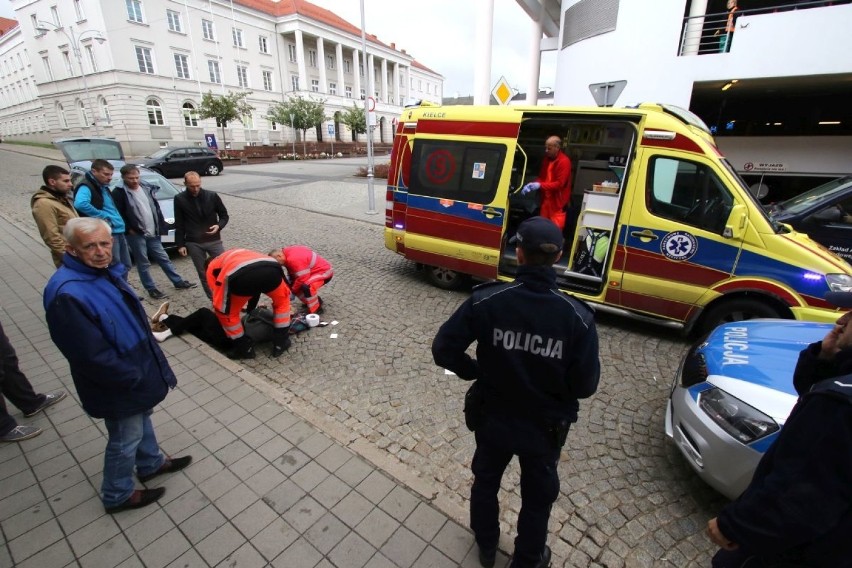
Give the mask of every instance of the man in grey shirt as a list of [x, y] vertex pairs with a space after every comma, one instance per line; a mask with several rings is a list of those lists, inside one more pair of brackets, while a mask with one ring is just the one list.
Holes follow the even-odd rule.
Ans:
[[153, 188], [140, 182], [140, 171], [136, 165], [129, 164], [122, 167], [120, 171], [124, 183], [113, 190], [113, 200], [126, 226], [126, 239], [135, 261], [141, 282], [153, 299], [161, 299], [168, 296], [158, 289], [150, 273], [151, 259], [159, 265], [176, 289], [194, 289], [197, 285], [186, 280], [178, 274], [162, 245], [160, 235], [167, 231], [165, 222]]

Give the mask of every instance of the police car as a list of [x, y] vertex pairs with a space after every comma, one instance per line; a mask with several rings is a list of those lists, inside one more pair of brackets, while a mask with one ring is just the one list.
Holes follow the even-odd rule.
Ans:
[[833, 328], [832, 324], [769, 319], [733, 322], [719, 326], [704, 339], [692, 346], [684, 357], [674, 379], [666, 414], [665, 430], [687, 461], [703, 480], [728, 498], [736, 498], [746, 488], [761, 457], [776, 439], [798, 397], [793, 385], [793, 374], [800, 352], [809, 344], [820, 340]]

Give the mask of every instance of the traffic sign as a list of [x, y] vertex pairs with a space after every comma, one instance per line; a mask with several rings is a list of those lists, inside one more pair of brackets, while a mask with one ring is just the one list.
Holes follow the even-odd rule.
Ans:
[[327, 132], [329, 136], [334, 136], [335, 134], [335, 125], [333, 124], [328, 124], [327, 127]]
[[508, 83], [504, 76], [501, 76], [499, 80], [491, 91], [492, 96], [495, 98], [500, 105], [507, 105], [513, 96], [513, 92], [511, 87]]

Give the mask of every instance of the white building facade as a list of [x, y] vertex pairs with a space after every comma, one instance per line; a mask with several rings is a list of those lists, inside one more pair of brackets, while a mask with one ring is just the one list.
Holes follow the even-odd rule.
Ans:
[[325, 100], [327, 122], [307, 134], [307, 140], [352, 141], [352, 134], [334, 115], [363, 102], [364, 96], [375, 99], [376, 124], [373, 141], [391, 143], [394, 123], [407, 99], [414, 98], [441, 101], [443, 76], [416, 62], [410, 55], [367, 35], [367, 61], [363, 58], [360, 29], [328, 11], [306, 2], [282, 3], [271, 0], [11, 0], [19, 22], [15, 32], [0, 37], [0, 65], [6, 57], [17, 62], [18, 53], [30, 57], [18, 80], [29, 83], [36, 96], [30, 99], [42, 121], [25, 120], [26, 101], [8, 106], [0, 107], [0, 132], [4, 137], [46, 141], [62, 136], [111, 136], [121, 141], [129, 155], [147, 154], [159, 147], [204, 143], [206, 133], [222, 134], [213, 119], [201, 120], [196, 115], [203, 94], [252, 91], [246, 100], [255, 109], [243, 124], [229, 123], [225, 137], [236, 148], [248, 145], [284, 145], [296, 139], [292, 128], [266, 120], [267, 109], [292, 96]]

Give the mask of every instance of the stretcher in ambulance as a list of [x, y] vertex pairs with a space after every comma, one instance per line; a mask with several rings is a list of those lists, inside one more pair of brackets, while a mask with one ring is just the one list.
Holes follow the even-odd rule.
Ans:
[[388, 181], [384, 239], [387, 248], [421, 265], [432, 284], [449, 289], [461, 286], [467, 278], [511, 280], [517, 269], [515, 249], [507, 243], [521, 221], [539, 212], [538, 191], [521, 196], [520, 189], [537, 175], [547, 137], [560, 136], [563, 150], [572, 162], [572, 191], [565, 229], [565, 250], [556, 268], [560, 287], [602, 310], [689, 330], [709, 330], [721, 322], [766, 317], [833, 322], [839, 313], [822, 298], [829, 290], [852, 290], [851, 266], [800, 232], [778, 229], [717, 149], [707, 126], [691, 112], [666, 105], [644, 104], [634, 108], [606, 108], [423, 106], [404, 109], [395, 136]]

